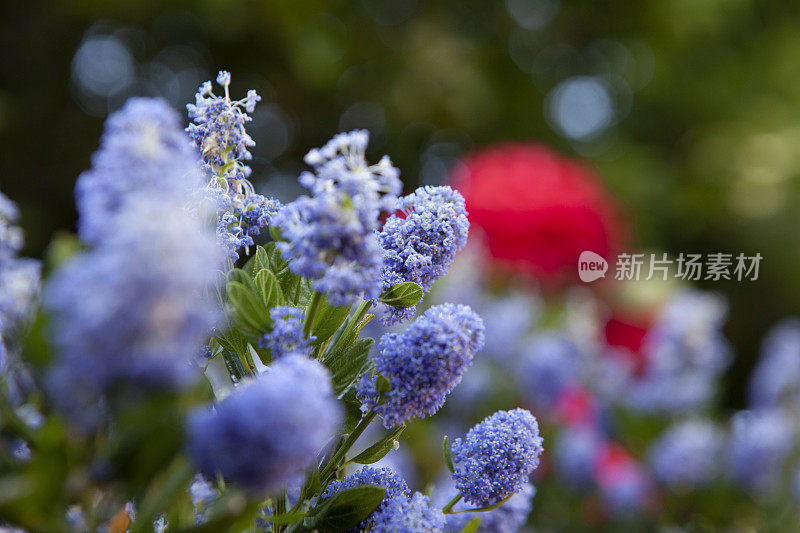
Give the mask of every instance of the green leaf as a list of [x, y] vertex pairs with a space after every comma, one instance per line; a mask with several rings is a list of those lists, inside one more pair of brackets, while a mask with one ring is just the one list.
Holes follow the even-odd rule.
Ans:
[[449, 442], [449, 438], [446, 434], [443, 439], [442, 446], [442, 450], [445, 463], [448, 469], [451, 473], [455, 472], [454, 466], [452, 460], [450, 446]]
[[276, 515], [267, 516], [263, 517], [262, 516], [263, 520], [270, 522], [277, 525], [286, 525], [294, 523], [299, 521], [307, 516], [307, 512], [295, 512], [293, 513], [288, 513]]
[[215, 339], [223, 348], [237, 355], [243, 355], [247, 347], [248, 343], [245, 337], [236, 329], [232, 329], [224, 334], [218, 335]]
[[146, 492], [143, 500], [138, 505], [136, 520], [133, 525], [132, 532], [137, 533], [152, 528], [153, 521], [159, 512], [169, 510], [177, 499], [184, 494], [189, 483], [195, 473], [194, 467], [183, 456], [178, 456], [164, 473], [154, 482], [150, 486]]
[[287, 262], [281, 257], [280, 253], [276, 248], [274, 242], [267, 244], [264, 249], [266, 254], [267, 266], [277, 278], [287, 302], [293, 305], [304, 306], [308, 303], [311, 295], [311, 289], [308, 281], [300, 276], [293, 274], [290, 270]]
[[477, 532], [481, 524], [481, 517], [475, 517], [468, 522], [460, 531], [460, 533], [473, 533]]
[[258, 246], [255, 252], [248, 260], [242, 269], [246, 274], [252, 278], [254, 278], [257, 273], [262, 270], [269, 267], [268, 252], [262, 246]]
[[388, 435], [359, 454], [349, 461], [360, 464], [371, 464], [375, 463], [381, 459], [393, 449], [395, 441], [402, 433], [405, 429], [405, 425], [401, 425]]
[[328, 367], [332, 374], [332, 379], [334, 390], [337, 396], [342, 394], [351, 388], [361, 376], [368, 368], [369, 360], [369, 353], [375, 341], [369, 337], [358, 341], [348, 348], [325, 359], [323, 363]]
[[350, 306], [333, 307], [329, 305], [326, 298], [323, 298], [320, 306], [315, 315], [310, 334], [317, 338], [311, 344], [316, 345], [321, 344], [328, 340], [344, 322], [350, 314]]
[[378, 486], [363, 485], [342, 491], [321, 501], [311, 512], [305, 523], [305, 528], [318, 530], [322, 533], [331, 533], [344, 531], [357, 525], [372, 513], [380, 504], [385, 496], [386, 489]]
[[254, 276], [254, 284], [258, 293], [267, 307], [270, 308], [281, 305], [284, 305], [285, 301], [284, 296], [277, 279], [273, 273], [267, 269], [263, 269]]
[[253, 531], [255, 518], [263, 502], [254, 502], [248, 503], [245, 495], [238, 491], [228, 490], [215, 500], [209, 509], [205, 512], [206, 517], [203, 523], [179, 530], [179, 533], [212, 533]]
[[252, 280], [252, 277], [246, 273], [241, 269], [234, 268], [229, 271], [227, 275], [227, 282], [238, 282], [245, 286], [250, 290], [256, 290]]
[[341, 399], [345, 407], [345, 422], [339, 434], [350, 434], [360, 421], [363, 415], [361, 408], [361, 403], [358, 399], [355, 389], [351, 388], [343, 395]]
[[379, 301], [393, 307], [400, 308], [407, 308], [415, 305], [423, 298], [423, 290], [421, 286], [413, 282], [403, 282], [392, 286], [379, 297]]
[[229, 302], [233, 309], [233, 314], [237, 324], [244, 333], [253, 337], [258, 337], [268, 330], [271, 324], [268, 308], [254, 290], [237, 281], [229, 281], [226, 287]]
[[391, 390], [391, 382], [386, 377], [381, 374], [379, 374], [376, 379], [376, 391], [379, 397], [379, 398], [383, 396]]

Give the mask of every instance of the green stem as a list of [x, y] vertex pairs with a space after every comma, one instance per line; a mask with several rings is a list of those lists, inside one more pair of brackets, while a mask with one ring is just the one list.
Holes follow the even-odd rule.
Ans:
[[357, 325], [359, 324], [372, 305], [372, 301], [363, 301], [350, 318], [344, 328], [338, 331], [337, 332], [329, 343], [328, 347], [325, 351], [325, 356], [336, 352], [340, 339], [346, 339]]
[[370, 412], [364, 416], [358, 424], [350, 434], [342, 445], [335, 453], [321, 472], [320, 477], [323, 487], [327, 484], [328, 478], [346, 454], [376, 416], [376, 413]]
[[308, 337], [311, 331], [315, 316], [321, 305], [322, 301], [324, 297], [321, 293], [315, 292], [312, 298], [310, 305], [306, 314], [303, 330], [304, 335]]
[[[478, 508], [467, 509], [456, 511], [449, 511], [451, 512], [446, 514], [472, 513], [473, 512], [486, 512], [491, 511], [500, 507], [507, 502], [510, 498], [514, 496], [514, 492], [512, 494], [501, 500], [493, 504], [486, 506]], [[460, 499], [460, 495], [458, 498]]]
[[[284, 491], [277, 499], [275, 503], [275, 516], [286, 514], [287, 497]], [[273, 523], [272, 528], [274, 532], [279, 533], [283, 528], [281, 525]]]
[[28, 443], [32, 448], [36, 448], [38, 445], [37, 433], [18, 417], [13, 407], [6, 397], [5, 390], [0, 390], [0, 426], [6, 429], [20, 437]]
[[443, 514], [452, 514], [452, 509], [462, 498], [462, 494], [459, 492], [456, 496], [447, 503], [441, 510]]

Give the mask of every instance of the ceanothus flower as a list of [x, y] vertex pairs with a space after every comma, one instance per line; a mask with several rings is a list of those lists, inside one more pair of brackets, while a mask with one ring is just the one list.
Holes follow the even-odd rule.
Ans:
[[760, 359], [750, 378], [749, 391], [749, 404], [756, 409], [776, 407], [786, 403], [791, 406], [800, 407], [800, 320], [794, 319], [787, 319], [774, 326], [767, 335], [762, 346]]
[[729, 345], [723, 334], [722, 329], [727, 311], [726, 302], [717, 294], [686, 290], [679, 293], [670, 300], [660, 314], [655, 324], [644, 338], [642, 350], [645, 357], [645, 366], [642, 378], [633, 384], [627, 399], [628, 404], [633, 408], [647, 412], [668, 413], [686, 413], [702, 406], [712, 399], [716, 380], [727, 367], [731, 359]]
[[775, 490], [786, 462], [796, 445], [797, 427], [795, 420], [782, 410], [777, 409], [756, 410], [736, 413], [731, 422], [730, 440], [728, 444], [728, 466], [732, 479], [745, 490], [761, 495], [770, 493]]
[[580, 378], [579, 373], [579, 356], [578, 349], [574, 342], [565, 335], [556, 333], [544, 333], [533, 338], [523, 351], [519, 365], [515, 372], [520, 385], [520, 389], [524, 397], [538, 407], [550, 407], [554, 406], [565, 389], [578, 383]]
[[595, 477], [602, 497], [611, 515], [626, 515], [638, 513], [649, 505], [654, 496], [652, 482], [643, 468], [625, 449], [614, 443], [607, 443], [605, 450], [600, 453], [595, 465]]
[[443, 405], [448, 394], [461, 380], [463, 374], [471, 364], [474, 355], [484, 344], [484, 327], [481, 319], [469, 306], [444, 304], [429, 309], [419, 317], [402, 334], [388, 333], [380, 338], [378, 354], [373, 357], [377, 373], [389, 380], [390, 386], [385, 403], [381, 403], [376, 386], [377, 376], [364, 375], [358, 386], [358, 392], [363, 399], [362, 410], [366, 412], [371, 410], [383, 416], [383, 423], [386, 428], [397, 426], [415, 416], [423, 417], [436, 413]]
[[476, 518], [480, 518], [480, 524], [475, 533], [514, 533], [524, 526], [532, 509], [532, 500], [536, 493], [536, 489], [530, 483], [526, 483], [523, 488], [498, 508], [487, 512], [478, 512], [451, 514], [446, 516], [445, 533], [460, 533], [465, 526], [472, 520]]
[[0, 374], [6, 369], [7, 347], [4, 341], [12, 341], [15, 332], [29, 316], [39, 291], [41, 265], [37, 260], [16, 257], [24, 243], [23, 232], [17, 224], [19, 212], [15, 203], [0, 192]]
[[24, 243], [23, 231], [16, 224], [19, 218], [19, 211], [15, 203], [6, 196], [0, 192], [0, 261], [15, 257], [21, 249]]
[[337, 135], [322, 148], [311, 150], [304, 160], [314, 168], [314, 173], [304, 172], [299, 179], [299, 183], [311, 191], [312, 196], [302, 196], [284, 207], [274, 215], [271, 223], [280, 233], [282, 239], [277, 246], [292, 272], [312, 280], [312, 288], [319, 293], [327, 293], [329, 302], [333, 305], [351, 304], [356, 298], [374, 299], [379, 295], [382, 254], [376, 233], [381, 211], [394, 209], [402, 187], [398, 172], [386, 155], [375, 165], [369, 165], [364, 156], [369, 134], [365, 131], [355, 131]]
[[51, 377], [52, 391], [65, 407], [83, 395], [90, 404], [97, 402], [91, 398], [113, 389], [122, 381], [155, 388], [170, 388], [182, 385], [197, 376], [192, 364], [209, 331], [219, 319], [219, 308], [207, 293], [216, 281], [222, 258], [211, 230], [187, 210], [179, 208], [165, 210], [161, 198], [142, 196], [129, 202], [117, 216], [115, 239], [106, 240], [90, 251], [80, 254], [59, 269], [51, 278], [45, 289], [45, 305], [51, 316], [51, 332], [60, 357]]
[[529, 411], [517, 408], [509, 411], [499, 411], [482, 421], [467, 432], [466, 439], [458, 438], [451, 444], [451, 453], [455, 470], [452, 476], [460, 493], [465, 501], [480, 507], [492, 505], [522, 490], [531, 474], [539, 464], [539, 457], [543, 450], [538, 424], [535, 418]]
[[227, 71], [220, 71], [216, 80], [224, 90], [224, 95], [218, 96], [213, 93], [210, 81], [204, 82], [197, 91], [195, 104], [187, 104], [189, 117], [192, 122], [186, 129], [194, 146], [199, 150], [203, 165], [209, 178], [206, 193], [215, 205], [217, 213], [217, 236], [219, 244], [226, 250], [231, 260], [236, 261], [240, 249], [253, 245], [253, 236], [259, 235], [269, 224], [272, 217], [281, 207], [277, 200], [257, 194], [248, 180], [252, 169], [243, 162], [253, 158], [248, 149], [256, 144], [245, 130], [246, 123], [252, 120], [249, 115], [261, 99], [254, 90], [248, 91], [246, 98], [235, 101], [230, 99], [229, 88], [231, 77]]
[[401, 533], [408, 532], [431, 533], [440, 533], [444, 531], [445, 517], [441, 510], [431, 506], [429, 498], [419, 492], [415, 492], [410, 498], [396, 498], [388, 502], [384, 509], [372, 515], [370, 527], [366, 531], [374, 533]]
[[555, 473], [559, 480], [576, 489], [587, 489], [593, 485], [594, 465], [600, 452], [606, 444], [604, 439], [595, 428], [581, 425], [566, 426], [559, 434], [555, 443], [553, 455], [554, 457]]
[[[384, 291], [400, 282], [415, 282], [421, 286], [426, 295], [435, 281], [447, 273], [458, 251], [466, 245], [469, 227], [464, 199], [459, 193], [447, 186], [425, 186], [399, 199], [398, 208], [403, 215], [394, 214], [388, 218], [378, 236], [383, 252], [383, 262], [381, 278]], [[414, 316], [415, 306], [404, 309], [389, 307], [385, 321], [388, 325]]]
[[272, 328], [270, 332], [262, 336], [259, 340], [259, 348], [268, 348], [271, 352], [271, 356], [273, 360], [290, 355], [310, 356], [311, 350], [309, 339], [305, 338], [303, 331], [304, 311], [291, 306], [278, 306], [270, 309], [270, 316], [272, 320]]
[[372, 514], [350, 531], [368, 531], [375, 515], [380, 514], [389, 504], [394, 499], [408, 499], [411, 492], [405, 480], [396, 472], [389, 468], [378, 468], [367, 466], [357, 472], [350, 474], [343, 479], [331, 482], [319, 498], [326, 499], [344, 490], [350, 489], [358, 486], [367, 485], [384, 487], [386, 491], [384, 498]]
[[116, 240], [115, 218], [128, 203], [133, 202], [140, 196], [161, 198], [163, 212], [182, 208], [190, 194], [203, 185], [203, 176], [188, 137], [182, 130], [179, 115], [163, 100], [155, 98], [130, 98], [125, 105], [106, 120], [99, 150], [92, 155], [92, 167], [80, 175], [75, 185], [76, 206], [79, 214], [78, 234], [85, 243], [96, 245], [102, 240]]
[[187, 490], [191, 500], [194, 512], [196, 525], [202, 523], [205, 519], [205, 513], [209, 506], [215, 501], [218, 496], [218, 492], [210, 482], [200, 474], [196, 474]]
[[649, 460], [656, 478], [670, 488], [680, 491], [685, 491], [709, 483], [719, 473], [721, 456], [724, 448], [724, 436], [720, 429], [709, 420], [688, 420], [674, 425], [658, 438], [649, 451]]
[[341, 408], [334, 396], [329, 371], [317, 361], [299, 356], [287, 356], [271, 365], [268, 372], [235, 390], [212, 409], [199, 409], [189, 417], [187, 449], [203, 475], [211, 477], [221, 474], [229, 482], [239, 485], [253, 494], [262, 495], [276, 492], [295, 481], [311, 466], [338, 429], [342, 418]]

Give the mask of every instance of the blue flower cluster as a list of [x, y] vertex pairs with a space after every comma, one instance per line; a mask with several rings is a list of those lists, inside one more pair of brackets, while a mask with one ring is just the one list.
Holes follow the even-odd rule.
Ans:
[[192, 122], [186, 129], [199, 152], [209, 179], [207, 190], [209, 196], [215, 204], [217, 213], [217, 240], [226, 250], [231, 260], [235, 261], [238, 257], [239, 250], [253, 244], [253, 236], [259, 235], [269, 225], [271, 218], [281, 206], [278, 201], [255, 193], [248, 179], [252, 169], [243, 162], [253, 158], [248, 149], [255, 144], [244, 128], [246, 123], [252, 120], [248, 113], [253, 113], [256, 103], [262, 99], [254, 90], [249, 90], [246, 98], [236, 101], [231, 100], [229, 90], [231, 78], [230, 73], [220, 70], [216, 80], [224, 90], [224, 95], [218, 96], [213, 93], [211, 81], [207, 81], [198, 88], [195, 104], [187, 104], [189, 117]]
[[[156, 388], [180, 386], [196, 375], [191, 364], [209, 330], [219, 319], [218, 306], [205, 294], [215, 281], [223, 260], [211, 230], [196, 216], [182, 206], [186, 193], [181, 186], [168, 195], [166, 186], [161, 195], [135, 194], [124, 199], [115, 210], [106, 211], [106, 223], [115, 230], [112, 238], [99, 239], [91, 250], [77, 255], [54, 274], [45, 289], [45, 304], [51, 316], [52, 337], [61, 357], [50, 375], [50, 392], [56, 396], [56, 404], [82, 418], [97, 411], [97, 397], [123, 381]], [[185, 158], [181, 143], [175, 142], [175, 161], [182, 161], [185, 165], [147, 166], [162, 182], [181, 181], [196, 171], [196, 162]], [[125, 119], [128, 115], [166, 110], [162, 101], [138, 99], [110, 117], [109, 122], [138, 128], [142, 123]], [[139, 137], [116, 127], [106, 129], [103, 160], [112, 160], [112, 146], [125, 161], [131, 153], [116, 135], [130, 142], [141, 143]], [[162, 121], [151, 123], [153, 139], [183, 137], [185, 146], [189, 141], [176, 122]], [[95, 166], [92, 179], [103, 183], [100, 171], [109, 171], [111, 167]], [[99, 204], [85, 203], [85, 209], [97, 209]], [[170, 133], [159, 132], [161, 128], [172, 128]], [[86, 219], [87, 212], [81, 209], [78, 214]], [[155, 183], [157, 178], [149, 178], [146, 182]]]
[[783, 411], [776, 409], [739, 412], [733, 418], [731, 424], [731, 433], [727, 448], [728, 454], [728, 466], [731, 477], [741, 488], [760, 495], [769, 494], [776, 489], [780, 481], [781, 473], [794, 448], [798, 432], [797, 421]]
[[312, 196], [302, 196], [284, 207], [273, 217], [272, 224], [280, 232], [282, 240], [277, 245], [284, 259], [288, 261], [291, 271], [312, 280], [312, 288], [319, 293], [327, 293], [329, 302], [333, 305], [351, 304], [358, 296], [374, 300], [380, 293], [380, 269], [382, 256], [376, 233], [381, 211], [394, 210], [402, 185], [399, 179], [399, 172], [385, 155], [377, 165], [369, 165], [364, 157], [369, 135], [366, 131], [355, 131], [337, 135], [322, 148], [311, 150], [304, 160], [314, 168], [314, 173], [304, 172], [298, 181], [312, 192]]
[[686, 413], [706, 404], [713, 398], [715, 384], [719, 376], [727, 367], [731, 361], [730, 347], [721, 330], [727, 313], [726, 303], [719, 295], [697, 291], [683, 291], [669, 301], [644, 339], [643, 350], [646, 359], [644, 376], [633, 385], [627, 401], [631, 407], [645, 412]]
[[794, 319], [787, 319], [774, 326], [767, 335], [762, 345], [760, 359], [750, 378], [749, 391], [749, 403], [752, 407], [757, 409], [783, 406], [800, 409], [800, 320]]
[[212, 477], [220, 473], [227, 481], [234, 483], [255, 494], [269, 494], [284, 488], [301, 476], [307, 468], [313, 465], [318, 454], [336, 433], [342, 418], [341, 408], [333, 395], [329, 371], [315, 360], [296, 356], [287, 356], [271, 365], [269, 371], [257, 379], [238, 388], [212, 409], [203, 409], [193, 413], [189, 421], [188, 450], [203, 474]]
[[364, 531], [368, 530], [374, 516], [384, 511], [392, 500], [409, 497], [411, 492], [405, 480], [395, 471], [387, 467], [379, 468], [366, 466], [357, 472], [348, 475], [343, 480], [331, 482], [319, 498], [325, 499], [345, 490], [364, 485], [378, 486], [386, 488], [385, 497], [372, 514], [351, 531]]
[[196, 524], [202, 523], [205, 519], [206, 510], [217, 498], [219, 494], [212, 484], [200, 474], [196, 474], [187, 490], [189, 494], [194, 512]]
[[462, 513], [447, 515], [445, 533], [460, 533], [469, 522], [476, 518], [480, 518], [480, 524], [475, 533], [511, 533], [519, 531], [525, 524], [532, 509], [532, 501], [537, 491], [530, 483], [526, 483], [523, 488], [497, 509], [485, 512]]
[[522, 394], [537, 407], [553, 408], [563, 392], [568, 387], [577, 385], [580, 381], [578, 348], [572, 340], [562, 333], [544, 333], [533, 338], [521, 354], [521, 358], [518, 368], [518, 378]]
[[543, 449], [537, 421], [529, 411], [520, 408], [508, 411], [498, 411], [468, 431], [465, 439], [458, 438], [451, 444], [451, 452], [455, 471], [452, 476], [460, 493], [465, 501], [480, 506], [492, 505], [520, 491], [526, 484], [530, 475], [539, 463], [539, 457]]
[[[464, 198], [456, 191], [447, 186], [418, 188], [414, 193], [400, 198], [398, 205], [401, 215], [394, 214], [387, 219], [379, 235], [380, 244], [383, 250], [382, 282], [384, 291], [395, 284], [403, 282], [416, 282], [427, 293], [435, 281], [447, 273], [458, 251], [466, 245], [469, 227]], [[389, 307], [385, 321], [389, 324], [401, 321], [414, 315], [416, 307], [396, 308]]]
[[266, 348], [270, 350], [272, 359], [275, 360], [290, 355], [310, 356], [311, 352], [310, 339], [306, 339], [303, 332], [304, 313], [300, 309], [290, 306], [276, 306], [269, 311], [272, 322], [272, 328], [270, 332], [262, 336], [259, 340], [259, 348]]
[[409, 498], [398, 498], [391, 500], [383, 511], [373, 515], [371, 525], [368, 531], [375, 533], [396, 533], [405, 532], [440, 533], [444, 531], [445, 521], [445, 515], [438, 509], [431, 506], [429, 498], [418, 491]]
[[594, 428], [577, 425], [567, 426], [560, 432], [555, 444], [553, 455], [554, 456], [555, 472], [559, 479], [569, 486], [576, 489], [588, 489], [593, 483], [594, 465], [598, 451], [604, 444], [604, 440]]
[[164, 100], [148, 98], [132, 98], [106, 121], [100, 147], [92, 156], [92, 168], [80, 174], [75, 186], [76, 204], [79, 215], [78, 234], [85, 243], [95, 245], [104, 240], [116, 239], [115, 217], [127, 204], [138, 201], [143, 196], [160, 198], [164, 212], [180, 208], [185, 204], [187, 195], [202, 186], [203, 176], [197, 164], [197, 157], [182, 129], [179, 115]]
[[10, 339], [14, 331], [22, 324], [29, 314], [38, 293], [41, 267], [39, 261], [17, 257], [24, 242], [22, 231], [16, 224], [20, 215], [16, 205], [0, 192], [0, 374], [4, 369], [4, 353], [7, 348], [3, 339]]
[[679, 491], [686, 491], [711, 482], [720, 472], [720, 458], [724, 449], [724, 435], [720, 429], [709, 420], [688, 420], [679, 423], [668, 429], [653, 445], [649, 452], [650, 463], [657, 478], [669, 488]]
[[27, 322], [39, 293], [41, 266], [37, 260], [17, 257], [24, 241], [22, 231], [17, 225], [19, 213], [16, 205], [0, 192], [0, 374], [9, 398], [15, 402], [21, 400], [21, 392], [28, 377], [22, 365], [15, 364], [19, 354], [19, 333]]
[[364, 532], [389, 533], [410, 531], [419, 532], [442, 532], [445, 522], [444, 515], [437, 509], [431, 506], [428, 498], [417, 491], [412, 495], [408, 486], [399, 474], [388, 468], [365, 467], [359, 471], [346, 477], [342, 481], [333, 481], [319, 498], [324, 499], [330, 497], [344, 490], [364, 485], [382, 486], [387, 489], [385, 497], [372, 514], [354, 528], [350, 529], [349, 533]]
[[364, 375], [358, 386], [358, 392], [363, 400], [362, 410], [375, 412], [383, 416], [383, 423], [386, 428], [392, 428], [416, 416], [423, 417], [434, 414], [442, 407], [448, 394], [461, 380], [464, 373], [471, 364], [474, 354], [482, 348], [484, 341], [484, 327], [481, 319], [469, 306], [444, 304], [429, 309], [401, 334], [387, 333], [380, 340], [378, 354], [373, 357], [377, 372], [389, 380], [390, 386], [385, 403], [381, 403], [376, 386], [377, 376]]

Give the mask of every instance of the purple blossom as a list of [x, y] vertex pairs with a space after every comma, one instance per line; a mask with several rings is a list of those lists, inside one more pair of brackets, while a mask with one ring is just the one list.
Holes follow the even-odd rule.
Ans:
[[273, 360], [290, 355], [310, 356], [311, 352], [310, 339], [306, 339], [303, 332], [304, 313], [300, 309], [289, 306], [278, 306], [270, 309], [270, 317], [272, 321], [272, 329], [259, 340], [259, 348], [269, 348]]
[[110, 115], [105, 124], [100, 148], [92, 157], [92, 168], [80, 174], [75, 186], [76, 206], [79, 214], [78, 229], [79, 235], [84, 242], [95, 245], [103, 240], [116, 239], [117, 229], [114, 221], [128, 203], [135, 202], [141, 197], [161, 198], [162, 211], [181, 209], [192, 192], [198, 190], [203, 185], [203, 176], [188, 137], [182, 130], [179, 116], [164, 100], [152, 98], [131, 98], [120, 110]]
[[515, 409], [510, 411], [499, 411], [470, 429], [464, 439], [458, 438], [451, 444], [451, 453], [455, 470], [453, 476], [456, 486], [465, 501], [480, 507], [494, 504], [523, 489], [530, 475], [539, 463], [539, 457], [543, 449], [537, 421], [529, 411], [522, 409]]
[[516, 373], [520, 386], [520, 390], [524, 397], [537, 407], [553, 407], [564, 389], [576, 385], [579, 379], [579, 356], [577, 348], [573, 342], [564, 335], [546, 333], [533, 338], [523, 351]]
[[[427, 186], [419, 188], [412, 194], [402, 197], [397, 204], [403, 216], [394, 214], [388, 218], [378, 236], [383, 252], [382, 280], [384, 291], [400, 282], [416, 282], [427, 293], [435, 281], [447, 273], [456, 255], [466, 244], [469, 227], [464, 199], [459, 193], [446, 186], [437, 187]], [[414, 307], [404, 309], [388, 308], [386, 323], [397, 322], [414, 315]]]
[[217, 77], [217, 83], [224, 88], [224, 95], [214, 95], [210, 81], [205, 82], [198, 90], [195, 104], [187, 104], [189, 117], [192, 122], [186, 129], [195, 147], [199, 151], [208, 180], [206, 194], [215, 206], [217, 217], [217, 238], [219, 243], [227, 252], [230, 259], [236, 261], [240, 249], [253, 245], [253, 238], [269, 226], [271, 219], [280, 208], [280, 204], [277, 200], [257, 194], [248, 180], [252, 169], [243, 162], [253, 159], [248, 149], [256, 144], [246, 132], [246, 124], [252, 120], [250, 116], [261, 97], [253, 90], [248, 91], [246, 98], [237, 101], [231, 100], [229, 89], [231, 78], [230, 73], [221, 70]]
[[782, 410], [776, 409], [745, 411], [736, 414], [731, 422], [730, 440], [728, 444], [728, 466], [731, 478], [743, 489], [759, 495], [768, 494], [775, 490], [789, 455], [795, 447], [797, 435], [797, 426], [795, 420]]
[[203, 475], [212, 477], [220, 473], [227, 481], [239, 485], [254, 494], [270, 494], [288, 486], [313, 464], [338, 429], [342, 416], [341, 408], [333, 395], [329, 371], [315, 360], [290, 355], [274, 363], [269, 372], [238, 388], [215, 406], [214, 410], [201, 409], [193, 413], [189, 420], [187, 448]]
[[363, 400], [362, 410], [367, 411], [371, 410], [383, 416], [385, 428], [390, 428], [400, 424], [415, 416], [423, 417], [434, 414], [442, 407], [448, 394], [461, 380], [462, 376], [472, 362], [473, 355], [482, 347], [484, 340], [484, 328], [481, 318], [468, 306], [445, 304], [430, 308], [401, 334], [387, 333], [381, 337], [378, 353], [373, 358], [377, 372], [389, 380], [390, 386], [386, 403], [380, 403], [376, 387], [376, 376], [365, 375], [357, 388]]
[[714, 396], [716, 381], [731, 361], [729, 345], [721, 330], [727, 313], [726, 303], [718, 295], [696, 291], [683, 291], [670, 300], [645, 338], [642, 350], [646, 358], [644, 376], [632, 385], [627, 401], [630, 406], [643, 411], [675, 414], [690, 412], [708, 403]]
[[720, 471], [720, 458], [724, 449], [724, 436], [721, 430], [710, 421], [698, 420], [688, 420], [675, 425], [663, 433], [649, 450], [649, 460], [656, 478], [667, 486], [678, 491], [684, 491], [710, 483]]
[[776, 407], [787, 403], [792, 406], [800, 406], [800, 320], [794, 319], [787, 319], [774, 326], [767, 335], [762, 346], [760, 359], [751, 376], [749, 390], [749, 400], [752, 407], [757, 409]]
[[398, 499], [407, 500], [410, 496], [411, 492], [408, 486], [401, 476], [389, 468], [376, 468], [367, 466], [355, 473], [349, 475], [340, 481], [333, 481], [321, 495], [319, 499], [325, 499], [345, 490], [364, 485], [378, 486], [386, 488], [386, 493], [382, 501], [371, 515], [350, 531], [354, 532], [370, 530], [375, 516], [380, 514], [389, 507], [391, 502]]
[[329, 302], [334, 305], [352, 304], [356, 298], [375, 299], [380, 293], [380, 271], [382, 256], [376, 233], [380, 211], [394, 209], [401, 186], [398, 172], [385, 155], [377, 165], [368, 165], [364, 153], [368, 139], [367, 131], [355, 131], [347, 134], [339, 134], [323, 147], [309, 152], [304, 160], [314, 168], [314, 173], [306, 172], [299, 177], [300, 183], [312, 192], [312, 197], [302, 196], [282, 208], [273, 218], [272, 223], [281, 234], [282, 240], [277, 246], [292, 272], [312, 280], [312, 288], [319, 293], [327, 293]]
[[57, 398], [56, 404], [81, 417], [98, 409], [97, 397], [124, 382], [136, 383], [139, 387], [170, 388], [181, 386], [198, 377], [193, 362], [209, 331], [219, 318], [219, 309], [206, 292], [216, 281], [222, 258], [211, 231], [185, 209], [164, 210], [160, 198], [141, 197], [135, 202], [129, 202], [117, 218], [115, 239], [103, 242], [92, 250], [78, 255], [59, 269], [50, 279], [45, 289], [45, 304], [51, 316], [51, 331], [59, 356], [49, 380], [51, 393]]

